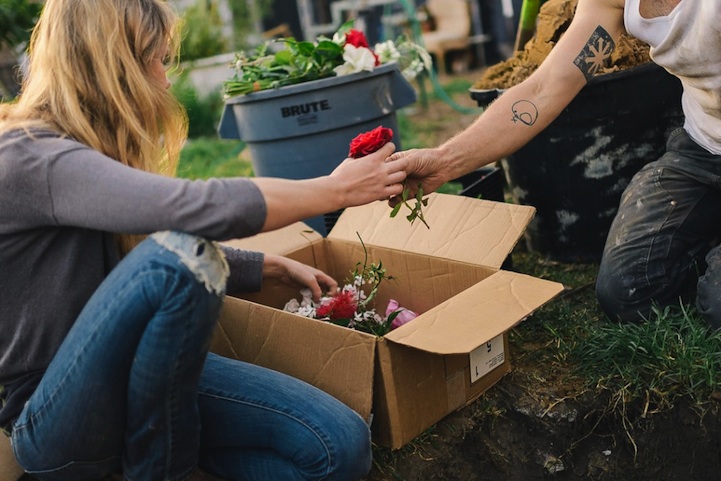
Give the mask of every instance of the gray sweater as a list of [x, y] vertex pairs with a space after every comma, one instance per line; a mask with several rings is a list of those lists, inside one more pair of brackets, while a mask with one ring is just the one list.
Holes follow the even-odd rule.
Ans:
[[[266, 208], [263, 196], [252, 182], [243, 178], [190, 181], [151, 174], [127, 167], [77, 142], [50, 132], [37, 132], [32, 139], [20, 130], [0, 135], [0, 427], [7, 430], [32, 392], [85, 303], [119, 260], [113, 240], [113, 232], [147, 234], [161, 230], [183, 231], [216, 240], [246, 237], [259, 232], [265, 220]], [[225, 249], [231, 269], [228, 294], [257, 290], [260, 286], [263, 254]]]

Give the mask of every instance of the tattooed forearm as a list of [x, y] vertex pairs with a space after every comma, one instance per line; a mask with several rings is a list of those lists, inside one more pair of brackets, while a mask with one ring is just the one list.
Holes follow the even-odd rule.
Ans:
[[615, 46], [613, 39], [605, 29], [599, 25], [592, 34], [584, 48], [574, 60], [574, 63], [583, 74], [587, 81], [595, 75], [608, 63]]
[[538, 109], [532, 102], [525, 100], [519, 100], [511, 106], [513, 114], [512, 121], [515, 123], [521, 122], [523, 124], [530, 126], [534, 124], [538, 117]]

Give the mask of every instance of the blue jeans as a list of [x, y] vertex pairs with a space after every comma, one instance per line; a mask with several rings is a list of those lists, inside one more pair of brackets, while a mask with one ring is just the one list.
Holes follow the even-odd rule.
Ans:
[[222, 302], [227, 272], [225, 261], [214, 244], [188, 234], [158, 233], [141, 243], [113, 270], [86, 305], [15, 424], [12, 435], [13, 448], [20, 465], [41, 480], [74, 481], [101, 479], [109, 473], [122, 471], [127, 481], [184, 480], [199, 466], [216, 475], [230, 480], [350, 480], [362, 478], [370, 468], [370, 432], [360, 416], [327, 394], [299, 380], [266, 369], [207, 353]]
[[666, 153], [658, 160], [648, 164], [636, 174], [622, 196], [620, 207], [608, 235], [597, 279], [596, 292], [600, 305], [610, 318], [627, 322], [633, 322], [648, 318], [654, 305], [663, 306], [696, 300], [699, 312], [712, 327], [721, 329], [721, 186], [721, 156], [712, 154], [695, 143], [682, 128], [669, 135]]

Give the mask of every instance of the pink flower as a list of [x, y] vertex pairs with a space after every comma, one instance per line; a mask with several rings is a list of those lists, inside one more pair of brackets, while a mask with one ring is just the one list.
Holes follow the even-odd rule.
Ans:
[[391, 329], [395, 329], [407, 323], [416, 318], [419, 315], [413, 311], [400, 307], [398, 302], [396, 300], [390, 299], [385, 313], [386, 317], [390, 316], [393, 312], [399, 311], [398, 313], [392, 322]]

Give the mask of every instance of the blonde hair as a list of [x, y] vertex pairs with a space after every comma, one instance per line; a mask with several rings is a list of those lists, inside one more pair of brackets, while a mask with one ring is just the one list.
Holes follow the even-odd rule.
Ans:
[[[179, 18], [164, 0], [47, 0], [31, 38], [28, 50], [28, 63], [19, 98], [15, 103], [0, 108], [0, 130], [42, 128], [48, 128], [70, 137], [128, 166], [151, 172], [173, 174], [180, 151], [187, 135], [187, 115], [173, 95], [151, 78], [151, 64], [170, 49], [171, 57], [177, 59]], [[127, 251], [130, 244], [126, 237], [122, 251]]]

